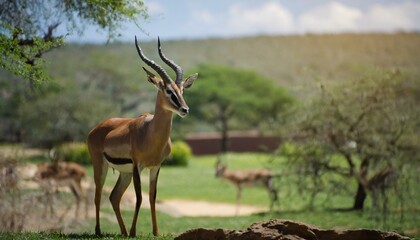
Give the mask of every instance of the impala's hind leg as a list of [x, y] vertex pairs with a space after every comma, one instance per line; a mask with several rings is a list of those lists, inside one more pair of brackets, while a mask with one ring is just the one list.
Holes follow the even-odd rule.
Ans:
[[103, 153], [98, 152], [96, 153], [91, 153], [91, 155], [93, 166], [94, 171], [95, 193], [95, 199], [96, 221], [95, 234], [97, 235], [101, 235], [100, 222], [100, 214], [101, 196], [104, 183], [107, 175], [108, 169], [108, 163], [103, 159], [102, 154]]
[[128, 236], [126, 228], [120, 211], [120, 202], [123, 195], [127, 188], [131, 182], [132, 177], [132, 173], [120, 173], [119, 177], [115, 186], [111, 193], [110, 198], [109, 198], [118, 221], [122, 235], [127, 236]]
[[76, 219], [80, 218], [79, 217], [79, 213], [80, 203], [82, 196], [79, 188], [78, 187], [77, 183], [72, 179], [69, 186], [71, 191], [74, 196], [76, 201], [75, 218]]
[[149, 199], [151, 210], [152, 221], [153, 229], [153, 234], [154, 236], [158, 236], [159, 234], [157, 222], [156, 217], [156, 210], [155, 205], [156, 201], [157, 189], [157, 184], [160, 167], [155, 167], [150, 170], [150, 174], [149, 193]]
[[238, 185], [237, 188], [236, 204], [235, 216], [238, 216], [239, 212], [241, 199], [242, 193], [242, 186], [240, 185]]

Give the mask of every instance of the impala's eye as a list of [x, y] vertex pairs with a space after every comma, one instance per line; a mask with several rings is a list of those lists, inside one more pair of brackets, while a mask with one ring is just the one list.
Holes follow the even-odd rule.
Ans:
[[168, 95], [172, 94], [172, 91], [170, 90], [166, 90], [166, 92]]
[[175, 96], [177, 95], [172, 95], [171, 98], [172, 102], [178, 107], [180, 106], [180, 104], [177, 97]]

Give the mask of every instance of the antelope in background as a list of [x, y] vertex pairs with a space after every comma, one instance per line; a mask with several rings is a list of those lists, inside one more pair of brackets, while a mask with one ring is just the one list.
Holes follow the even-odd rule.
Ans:
[[371, 218], [375, 212], [375, 219], [379, 220], [379, 214], [381, 210], [379, 206], [379, 202], [382, 197], [383, 205], [382, 212], [384, 215], [384, 220], [386, 220], [387, 201], [386, 190], [393, 186], [397, 180], [398, 174], [397, 170], [393, 167], [388, 167], [380, 171], [370, 178], [368, 180], [367, 173], [367, 167], [363, 167], [358, 174], [359, 181], [363, 186], [366, 192], [371, 194], [372, 201]]
[[100, 222], [100, 214], [101, 194], [109, 166], [119, 171], [119, 178], [109, 198], [118, 221], [121, 232], [124, 236], [128, 235], [120, 210], [120, 202], [123, 195], [133, 178], [136, 197], [135, 211], [130, 231], [130, 236], [134, 237], [136, 233], [136, 226], [138, 215], [142, 200], [140, 173], [146, 168], [150, 169], [149, 190], [149, 197], [154, 236], [158, 235], [155, 204], [156, 198], [156, 187], [161, 164], [171, 151], [171, 143], [170, 136], [173, 112], [182, 117], [188, 116], [189, 109], [183, 97], [183, 91], [191, 86], [196, 79], [198, 75], [194, 74], [184, 80], [182, 69], [162, 53], [160, 41], [158, 38], [158, 52], [162, 61], [175, 71], [177, 80], [173, 81], [164, 69], [144, 55], [135, 38], [135, 45], [140, 59], [147, 65], [157, 72], [160, 78], [144, 68], [147, 75], [147, 80], [158, 89], [154, 115], [146, 113], [136, 118], [110, 118], [97, 125], [89, 134], [87, 139], [89, 151], [94, 170], [95, 192], [96, 222], [95, 233], [101, 235]]
[[256, 186], [263, 186], [268, 192], [270, 200], [270, 211], [272, 210], [275, 202], [278, 204], [278, 195], [277, 191], [273, 185], [272, 180], [274, 176], [271, 171], [264, 169], [237, 170], [230, 170], [218, 160], [216, 164], [216, 177], [225, 179], [234, 184], [237, 190], [236, 201], [236, 214], [240, 213], [239, 212], [240, 200], [242, 195], [242, 191], [243, 187]]
[[47, 211], [47, 207], [49, 206], [51, 214], [54, 214], [54, 208], [53, 195], [58, 187], [63, 186], [68, 186], [76, 199], [76, 204], [75, 217], [78, 218], [79, 214], [80, 203], [83, 199], [85, 203], [85, 217], [87, 217], [88, 212], [87, 197], [86, 193], [82, 187], [81, 182], [86, 176], [86, 170], [80, 165], [76, 163], [71, 162], [55, 161], [51, 162], [53, 163], [42, 163], [37, 166], [37, 170], [35, 174], [34, 178], [41, 186], [44, 190], [46, 199], [46, 208], [44, 214], [45, 215]]

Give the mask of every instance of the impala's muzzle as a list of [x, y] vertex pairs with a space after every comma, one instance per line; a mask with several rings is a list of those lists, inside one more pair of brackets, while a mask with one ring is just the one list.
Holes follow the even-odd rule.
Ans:
[[181, 107], [179, 110], [180, 116], [183, 117], [187, 116], [189, 113], [189, 108], [187, 107]]

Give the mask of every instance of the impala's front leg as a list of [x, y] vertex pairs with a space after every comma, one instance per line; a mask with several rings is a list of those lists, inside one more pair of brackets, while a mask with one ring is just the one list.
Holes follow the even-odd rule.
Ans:
[[155, 167], [150, 170], [150, 174], [149, 193], [149, 200], [151, 209], [151, 213], [153, 229], [153, 234], [154, 236], [158, 236], [158, 229], [156, 217], [156, 211], [155, 206], [157, 190], [157, 185], [158, 177], [160, 169], [160, 166], [156, 167]]
[[136, 228], [139, 210], [142, 202], [141, 183], [140, 175], [142, 170], [143, 169], [139, 166], [135, 164], [133, 166], [133, 180], [136, 196], [136, 203], [135, 210], [133, 218], [132, 225], [130, 231], [130, 237], [135, 237], [136, 233]]
[[242, 192], [242, 185], [238, 184], [237, 187], [237, 192], [236, 207], [235, 215], [236, 217], [239, 213], [240, 203]]

